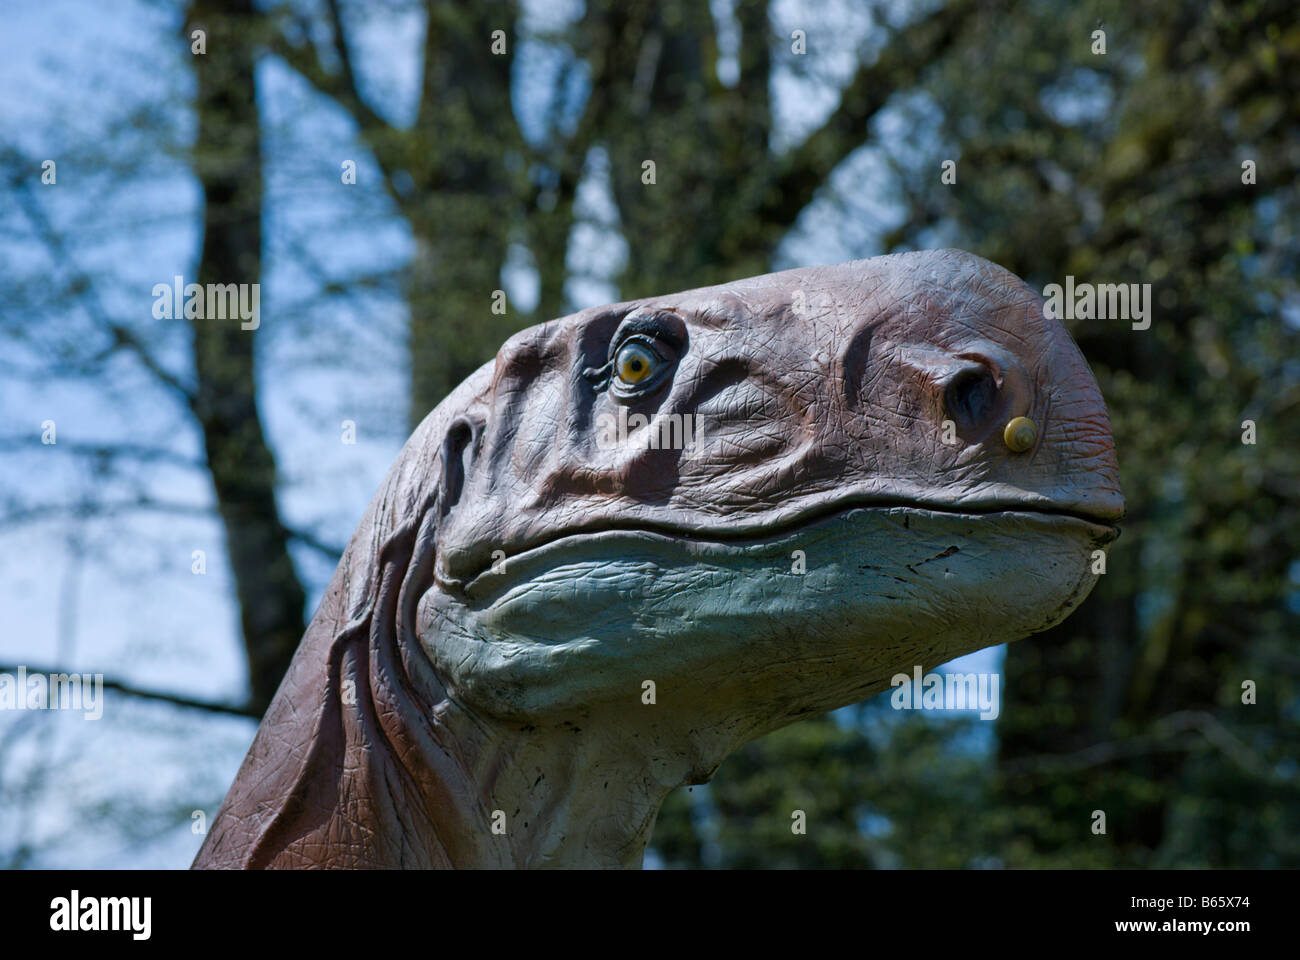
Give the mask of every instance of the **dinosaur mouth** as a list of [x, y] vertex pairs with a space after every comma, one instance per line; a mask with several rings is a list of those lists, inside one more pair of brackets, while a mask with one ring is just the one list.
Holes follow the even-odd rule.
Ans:
[[450, 580], [445, 583], [470, 595], [521, 580], [567, 560], [575, 550], [601, 544], [609, 547], [615, 556], [619, 546], [635, 542], [667, 542], [689, 545], [707, 552], [711, 547], [722, 553], [769, 545], [796, 537], [859, 512], [900, 515], [904, 529], [908, 529], [910, 516], [933, 516], [982, 522], [1017, 518], [1047, 527], [1073, 531], [1093, 541], [1094, 547], [1104, 547], [1120, 536], [1116, 518], [1045, 505], [1017, 503], [964, 504], [960, 506], [939, 505], [906, 500], [874, 500], [867, 502], [839, 501], [774, 524], [691, 528], [669, 523], [636, 520], [625, 523], [607, 521], [570, 529], [510, 552], [493, 564], [482, 566], [460, 581]]

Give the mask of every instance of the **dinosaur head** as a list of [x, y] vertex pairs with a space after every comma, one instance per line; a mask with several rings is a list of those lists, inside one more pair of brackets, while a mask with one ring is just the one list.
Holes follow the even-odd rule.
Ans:
[[1123, 507], [1107, 414], [1095, 380], [1072, 339], [1031, 288], [994, 263], [945, 249], [790, 271], [693, 291], [593, 309], [522, 331], [472, 381], [442, 433], [440, 499], [430, 586], [419, 604], [418, 632], [451, 694], [490, 713], [525, 718], [565, 715], [608, 700], [638, 704], [645, 681], [653, 681], [660, 697], [694, 705], [693, 724], [728, 723], [750, 735], [885, 689], [891, 675], [1043, 630], [1064, 618], [1093, 588], [1097, 553], [1113, 539]]
[[706, 780], [730, 750], [765, 731], [883, 690], [894, 675], [1050, 627], [1086, 597], [1123, 508], [1104, 401], [1079, 351], [1033, 290], [994, 264], [957, 251], [930, 251], [774, 274], [716, 287], [584, 311], [519, 333], [417, 427], [361, 521], [197, 859], [196, 866], [638, 865], [663, 796], [679, 783]]

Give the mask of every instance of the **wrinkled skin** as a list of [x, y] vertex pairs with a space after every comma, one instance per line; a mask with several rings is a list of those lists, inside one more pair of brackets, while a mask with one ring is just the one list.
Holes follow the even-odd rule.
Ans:
[[[760, 276], [712, 288], [592, 309], [520, 332], [425, 419], [407, 444], [360, 524], [197, 859], [195, 867], [639, 866], [661, 800], [677, 785], [707, 781], [727, 754], [757, 735], [887, 689], [891, 676], [1043, 630], [1064, 618], [1093, 588], [1095, 555], [1113, 540], [1123, 507], [1107, 413], [1095, 381], [1074, 343], [1032, 289], [994, 263], [945, 249]], [[600, 428], [623, 404], [629, 413], [692, 414], [702, 434], [689, 449], [652, 449], [634, 428], [625, 442], [601, 442]], [[654, 369], [635, 385], [619, 379], [629, 330]], [[1018, 415], [1038, 425], [1033, 446], [1015, 453], [1002, 431]]]

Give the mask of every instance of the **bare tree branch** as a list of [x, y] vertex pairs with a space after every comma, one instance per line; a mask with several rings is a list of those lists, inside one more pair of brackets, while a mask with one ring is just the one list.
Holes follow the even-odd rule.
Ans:
[[[177, 706], [228, 715], [260, 719], [261, 713], [246, 705], [210, 701], [164, 691], [146, 689], [126, 682], [105, 677], [102, 681], [103, 688], [137, 698], [167, 703]], [[29, 665], [21, 665], [27, 673], [47, 675], [85, 673], [80, 671]], [[0, 664], [0, 673], [15, 674], [20, 665]]]
[[[54, 446], [57, 451], [104, 460], [121, 458], [144, 462], [167, 463], [175, 466], [202, 470], [206, 468], [206, 463], [201, 457], [188, 457], [167, 449], [121, 441], [97, 443], [61, 440]], [[19, 435], [0, 436], [0, 450], [16, 450], [36, 446], [37, 442], [33, 435]]]
[[[155, 378], [173, 392], [188, 405], [193, 403], [194, 395], [190, 388], [160, 364], [144, 346], [130, 329], [113, 320], [104, 309], [95, 290], [94, 280], [74, 262], [61, 234], [55, 229], [32, 194], [27, 178], [15, 177], [10, 181], [25, 213], [56, 260], [69, 275], [71, 289], [80, 294], [83, 304], [92, 318], [108, 332], [115, 346], [128, 348]], [[12, 151], [6, 151], [5, 163], [22, 162], [12, 156]]]
[[[327, 70], [310, 42], [302, 46], [294, 45], [287, 40], [282, 29], [270, 32], [269, 50], [305, 79], [313, 88], [337, 102], [358, 125], [362, 138], [371, 148], [383, 174], [386, 191], [400, 210], [408, 202], [393, 184], [392, 173], [401, 166], [397, 154], [392, 148], [394, 135], [399, 133], [363, 101], [358, 88], [346, 40], [342, 32], [341, 19], [336, 3], [331, 2], [330, 7], [334, 51], [342, 66], [341, 72], [333, 73]], [[293, 22], [304, 36], [310, 36], [310, 29], [303, 19], [285, 8], [269, 13], [270, 17]]]
[[809, 135], [804, 142], [778, 161], [762, 186], [753, 192], [755, 206], [749, 213], [727, 219], [743, 230], [758, 229], [762, 234], [751, 237], [743, 246], [769, 248], [775, 233], [790, 228], [838, 164], [867, 141], [866, 125], [896, 91], [912, 86], [925, 69], [951, 47], [977, 8], [977, 0], [958, 0], [947, 4], [904, 29], [889, 40], [874, 63], [861, 65], [842, 93], [838, 107], [818, 130]]

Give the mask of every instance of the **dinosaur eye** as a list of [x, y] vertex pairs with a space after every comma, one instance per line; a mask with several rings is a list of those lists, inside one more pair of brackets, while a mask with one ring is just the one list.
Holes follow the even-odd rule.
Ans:
[[671, 381], [678, 363], [686, 350], [687, 333], [684, 321], [673, 312], [665, 310], [634, 312], [625, 317], [610, 339], [604, 365], [583, 370], [583, 375], [598, 392], [608, 387], [615, 400], [626, 402], [638, 401], [649, 396]]
[[618, 378], [624, 385], [633, 386], [645, 381], [658, 367], [661, 362], [660, 358], [647, 346], [638, 342], [628, 342], [620, 348], [615, 358], [615, 372]]

